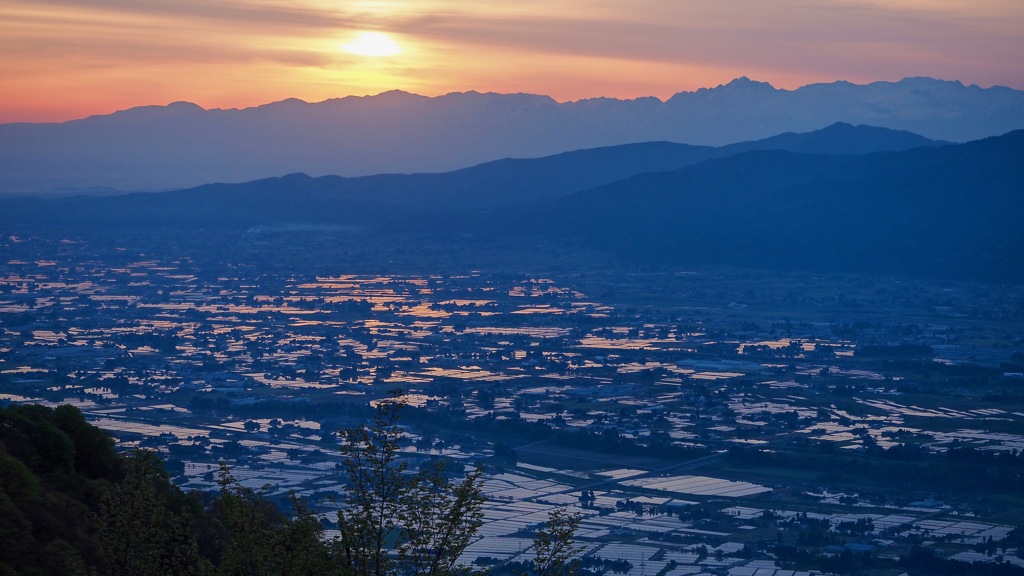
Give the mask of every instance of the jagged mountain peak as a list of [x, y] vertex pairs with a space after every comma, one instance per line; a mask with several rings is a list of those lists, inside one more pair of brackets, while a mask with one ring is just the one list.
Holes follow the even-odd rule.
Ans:
[[747, 90], [751, 89], [776, 91], [777, 89], [771, 84], [767, 82], [757, 81], [751, 79], [746, 76], [741, 76], [724, 85], [719, 85], [718, 88], [737, 89], [742, 89]]

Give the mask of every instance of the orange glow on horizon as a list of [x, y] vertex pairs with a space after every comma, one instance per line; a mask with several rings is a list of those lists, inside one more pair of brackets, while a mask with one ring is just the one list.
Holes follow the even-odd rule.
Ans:
[[73, 0], [9, 0], [0, 7], [0, 122], [56, 122], [135, 107], [189, 100], [205, 108], [246, 108], [294, 97], [310, 102], [353, 95], [370, 95], [394, 89], [430, 96], [463, 91], [543, 94], [563, 102], [595, 97], [667, 99], [676, 93], [726, 83], [740, 75], [770, 83], [778, 89], [793, 89], [812, 83], [846, 80], [857, 83], [921, 76], [1024, 89], [1024, 70], [1019, 66], [1020, 46], [1024, 45], [1024, 3], [979, 0], [968, 7], [954, 0], [836, 0], [828, 4], [783, 0], [779, 3], [733, 6], [742, 0], [695, 0], [685, 3], [645, 0], [626, 6], [595, 0], [570, 0], [555, 4], [533, 1], [495, 6], [462, 0], [423, 0], [412, 5], [394, 0], [359, 0], [340, 6], [320, 0], [239, 0], [229, 3], [80, 3]]

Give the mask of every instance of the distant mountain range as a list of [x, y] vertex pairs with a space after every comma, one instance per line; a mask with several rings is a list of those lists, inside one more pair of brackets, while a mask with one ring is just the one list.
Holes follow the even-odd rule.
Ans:
[[795, 90], [780, 90], [742, 77], [720, 87], [680, 93], [663, 102], [655, 98], [624, 100], [600, 98], [560, 104], [548, 97], [525, 94], [457, 93], [431, 98], [395, 91], [372, 96], [335, 99], [313, 104], [292, 99], [243, 110], [206, 110], [188, 103], [144, 107], [58, 124], [0, 124], [0, 192], [19, 192], [98, 187], [125, 190], [153, 190], [183, 188], [211, 182], [240, 182], [298, 172], [316, 176], [332, 174], [355, 176], [388, 173], [443, 172], [507, 157], [534, 158], [573, 150], [641, 142], [664, 141], [716, 146], [758, 139], [785, 132], [808, 132], [840, 121], [910, 131], [934, 139], [966, 141], [1024, 128], [1024, 92], [1001, 87], [986, 88], [925, 78], [857, 85], [845, 82], [809, 85]]
[[145, 228], [186, 229], [201, 235], [203, 229], [308, 229], [343, 226], [369, 231], [399, 230], [464, 239], [468, 250], [478, 244], [516, 246], [515, 239], [527, 237], [574, 241], [640, 265], [718, 264], [758, 268], [967, 277], [1024, 281], [1024, 130], [963, 144], [937, 142], [909, 133], [873, 127], [836, 124], [815, 132], [794, 133], [716, 148], [657, 142], [590, 149], [527, 160], [501, 160], [442, 174], [384, 175], [355, 178], [292, 175], [240, 184], [214, 184], [173, 192], [61, 198], [0, 197], [0, 224], [5, 230]]

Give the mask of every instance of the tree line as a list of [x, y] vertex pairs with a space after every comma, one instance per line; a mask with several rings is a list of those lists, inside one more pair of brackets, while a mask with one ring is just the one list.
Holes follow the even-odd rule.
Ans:
[[[397, 421], [403, 404], [394, 398], [379, 403], [370, 422], [341, 431], [344, 488], [334, 505], [340, 535], [328, 539], [324, 533], [325, 515], [313, 509], [320, 506], [292, 494], [287, 514], [271, 496], [271, 487], [247, 488], [221, 463], [218, 491], [185, 493], [173, 484], [157, 452], [138, 449], [118, 454], [109, 435], [87, 423], [79, 410], [67, 404], [53, 409], [36, 405], [0, 406], [0, 542], [0, 576], [71, 575], [319, 576], [443, 576], [472, 573], [478, 569], [457, 562], [483, 522], [482, 470], [476, 467], [452, 482], [441, 461], [411, 473], [400, 456], [402, 431]], [[536, 531], [535, 556], [527, 571], [537, 576], [571, 576], [579, 568], [573, 536], [580, 516], [558, 510]]]

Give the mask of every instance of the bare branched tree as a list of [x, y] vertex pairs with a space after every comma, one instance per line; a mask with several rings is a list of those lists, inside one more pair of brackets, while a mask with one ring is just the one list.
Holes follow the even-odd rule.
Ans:
[[399, 413], [405, 404], [396, 390], [391, 398], [377, 403], [375, 416], [370, 424], [340, 431], [348, 484], [342, 508], [338, 513], [340, 535], [337, 544], [343, 574], [347, 576], [389, 576], [395, 574], [415, 576], [445, 576], [458, 571], [456, 561], [471, 541], [482, 522], [481, 470], [470, 471], [458, 484], [450, 483], [441, 463], [430, 466], [415, 474], [408, 472], [400, 456], [402, 432], [398, 424]]

